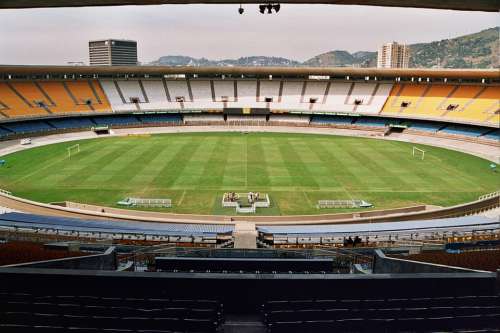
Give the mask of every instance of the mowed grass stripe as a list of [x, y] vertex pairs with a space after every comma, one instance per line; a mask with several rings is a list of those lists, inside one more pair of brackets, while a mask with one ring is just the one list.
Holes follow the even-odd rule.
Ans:
[[406, 184], [411, 184], [413, 189], [417, 190], [423, 187], [424, 189], [429, 180], [424, 175], [422, 176], [415, 172], [417, 167], [412, 162], [407, 159], [408, 155], [398, 149], [390, 149], [383, 153], [378, 149], [381, 145], [379, 141], [374, 142], [368, 140], [364, 146], [357, 149], [358, 154], [363, 154], [363, 156], [370, 156], [373, 160], [377, 161], [379, 165], [384, 167], [386, 172], [387, 172], [392, 176], [400, 178], [398, 179], [403, 179]]
[[360, 163], [359, 159], [353, 159], [349, 151], [354, 148], [354, 147], [341, 145], [341, 142], [346, 140], [336, 140], [328, 143], [321, 141], [320, 145], [335, 162], [335, 172], [338, 176], [337, 177], [343, 184], [347, 192], [362, 188], [374, 188], [391, 190], [391, 187], [387, 185], [387, 182], [380, 178], [378, 173], [373, 173], [374, 169], [366, 165], [370, 163], [370, 160]]
[[201, 141], [197, 140], [188, 140], [184, 144], [177, 152], [164, 166], [158, 173], [157, 175], [151, 183], [156, 184], [170, 188], [175, 182], [178, 177], [184, 169], [189, 163], [193, 156], [196, 152], [200, 146]]
[[172, 189], [188, 189], [192, 190], [201, 188], [204, 186], [200, 186], [199, 181], [204, 175], [204, 170], [216, 146], [217, 141], [217, 137], [208, 136], [203, 140], [196, 136], [190, 139], [198, 141], [199, 145], [195, 151], [190, 155], [189, 160], [183, 169], [179, 173], [177, 178], [171, 186]]
[[268, 174], [268, 178], [271, 190], [287, 190], [289, 186], [293, 184], [292, 182], [292, 178], [287, 169], [285, 165], [286, 164], [273, 137], [269, 136], [263, 136], [260, 141], [265, 149], [263, 149], [263, 159], [265, 162], [266, 173]]
[[333, 173], [331, 172], [328, 164], [323, 162], [321, 158], [312, 150], [310, 146], [305, 143], [305, 142], [301, 140], [294, 143], [294, 148], [302, 162], [306, 168], [307, 172], [310, 176], [314, 178], [315, 182], [319, 185], [319, 190], [333, 191], [344, 190], [336, 178], [331, 176]]
[[266, 157], [264, 153], [264, 149], [263, 145], [262, 138], [257, 136], [251, 135], [253, 136], [247, 136], [247, 169], [249, 169], [248, 176], [248, 183], [247, 187], [254, 191], [261, 189], [262, 187], [266, 187], [270, 185], [270, 181], [268, 173], [266, 167], [267, 162]]
[[232, 188], [231, 191], [244, 190], [246, 189], [247, 162], [246, 145], [245, 138], [240, 134], [235, 134], [233, 138], [229, 143], [223, 146], [228, 150], [228, 162], [225, 168], [223, 183], [224, 187]]
[[[65, 186], [70, 186], [80, 184], [84, 184], [86, 180], [98, 174], [102, 174], [101, 172], [104, 167], [110, 164], [115, 160], [125, 154], [133, 147], [140, 144], [136, 143], [134, 144], [128, 144], [114, 145], [107, 148], [104, 144], [100, 151], [95, 153], [100, 156], [93, 163], [89, 163], [86, 168], [75, 172], [71, 172], [69, 176], [65, 178], [63, 182]], [[77, 163], [77, 160], [72, 162]]]
[[316, 181], [308, 171], [307, 168], [302, 161], [299, 154], [298, 154], [293, 145], [293, 140], [286, 138], [285, 140], [275, 141], [275, 143], [278, 147], [283, 160], [289, 161], [284, 165], [288, 170], [289, 175], [294, 178], [294, 183], [291, 187], [305, 189], [307, 188], [318, 189], [319, 185]]
[[156, 145], [158, 144], [149, 145], [144, 142], [143, 145], [142, 153], [132, 155], [128, 162], [121, 165], [121, 168], [117, 170], [109, 180], [111, 183], [120, 184], [121, 187], [133, 181], [135, 177], [144, 173], [150, 161], [154, 160], [154, 158], [162, 153], [166, 149], [168, 149], [168, 146]]
[[405, 188], [410, 190], [414, 189], [413, 185], [409, 183], [402, 177], [390, 170], [385, 163], [385, 159], [381, 160], [375, 159], [368, 154], [365, 154], [362, 150], [363, 145], [355, 146], [357, 145], [352, 145], [346, 146], [343, 142], [339, 142], [339, 146], [343, 148], [343, 152], [350, 156], [351, 159], [356, 161], [365, 168], [369, 170], [366, 174], [366, 181], [368, 182], [374, 175], [378, 175], [377, 179], [382, 180], [389, 189], [394, 190]]
[[[350, 192], [345, 188], [345, 183], [341, 178], [348, 179], [352, 182], [357, 182], [361, 183], [357, 178], [336, 156], [328, 151], [320, 140], [313, 140], [305, 143], [311, 151], [323, 162], [326, 167], [330, 170], [327, 175], [336, 181], [335, 182], [339, 184], [337, 191], [341, 191], [345, 193], [346, 197], [350, 197]], [[329, 169], [333, 167], [333, 170]]]
[[159, 183], [155, 182], [155, 180], [165, 166], [167, 164], [171, 162], [179, 152], [183, 149], [184, 145], [189, 143], [189, 140], [177, 138], [173, 143], [171, 140], [164, 140], [162, 144], [156, 142], [152, 143], [163, 148], [152, 160], [142, 162], [146, 165], [141, 174], [137, 174], [131, 179], [130, 183], [135, 184], [136, 187], [144, 187], [148, 189], [163, 186]]
[[233, 138], [217, 137], [219, 138], [213, 138], [212, 143], [212, 148], [210, 151], [210, 155], [205, 164], [201, 173], [195, 182], [198, 184], [198, 188], [202, 188], [206, 186], [212, 187], [222, 188], [224, 179], [225, 169], [227, 165], [228, 161], [229, 151], [225, 149], [225, 145], [231, 145]]
[[[455, 190], [460, 187], [453, 181], [443, 176], [443, 171], [441, 167], [435, 163], [431, 163], [428, 159], [423, 161], [420, 159], [412, 156], [408, 146], [406, 149], [398, 149], [398, 152], [394, 154], [385, 154], [381, 145], [377, 144], [369, 143], [369, 147], [372, 147], [372, 152], [381, 158], [385, 157], [393, 163], [396, 169], [402, 170], [406, 170], [405, 180], [412, 183], [415, 190], [418, 191], [425, 191], [430, 189], [437, 191]], [[402, 147], [399, 145], [391, 145], [398, 148]]]

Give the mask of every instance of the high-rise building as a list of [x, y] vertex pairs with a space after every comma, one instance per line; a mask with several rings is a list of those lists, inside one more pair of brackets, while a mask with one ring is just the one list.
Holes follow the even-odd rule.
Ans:
[[404, 44], [400, 44], [396, 42], [393, 42], [382, 45], [379, 49], [378, 54], [377, 68], [409, 68], [410, 49], [408, 45]]
[[90, 65], [99, 66], [119, 66], [132, 65], [134, 66], [138, 64], [137, 53], [137, 42], [130, 40], [121, 40], [108, 39], [102, 40], [89, 41], [89, 51]]

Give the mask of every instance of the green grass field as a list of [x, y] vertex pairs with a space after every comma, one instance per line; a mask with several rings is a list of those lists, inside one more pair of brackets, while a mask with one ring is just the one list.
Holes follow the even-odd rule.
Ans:
[[[429, 146], [417, 146], [427, 151], [423, 161], [411, 156], [412, 144], [371, 139], [315, 135], [263, 133], [198, 133], [154, 135], [149, 137], [113, 137], [57, 144], [31, 149], [5, 156], [6, 166], [0, 168], [0, 187], [12, 191], [15, 195], [43, 202], [72, 201], [110, 206], [116, 206], [116, 202], [130, 196], [149, 198], [172, 198], [173, 208], [163, 210], [178, 213], [218, 214], [234, 214], [233, 209], [222, 209], [219, 204], [223, 193], [229, 191], [241, 192], [254, 191], [269, 193], [273, 207], [257, 212], [262, 215], [315, 214], [347, 211], [336, 209], [316, 209], [317, 200], [348, 199], [362, 199], [370, 202], [378, 209], [400, 207], [418, 204], [431, 204], [445, 206], [475, 200], [480, 195], [497, 190], [500, 186], [500, 174], [490, 171], [488, 161], [462, 153]], [[68, 159], [66, 148], [76, 143], [80, 144], [81, 152]]]

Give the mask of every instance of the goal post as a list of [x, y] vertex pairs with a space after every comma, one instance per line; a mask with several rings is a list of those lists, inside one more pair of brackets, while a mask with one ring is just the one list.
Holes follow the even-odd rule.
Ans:
[[68, 156], [68, 158], [71, 158], [72, 155], [76, 155], [75, 154], [80, 152], [80, 146], [78, 143], [67, 148]]
[[426, 151], [417, 147], [413, 146], [412, 152], [412, 156], [414, 157], [416, 156], [420, 156], [421, 160], [424, 160]]

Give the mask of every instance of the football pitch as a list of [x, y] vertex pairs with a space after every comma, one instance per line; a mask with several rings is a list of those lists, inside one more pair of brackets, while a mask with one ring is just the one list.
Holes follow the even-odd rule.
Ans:
[[[258, 209], [258, 215], [319, 214], [352, 211], [348, 209], [320, 209], [316, 207], [318, 200], [360, 199], [372, 203], [375, 210], [423, 204], [446, 206], [476, 200], [480, 195], [498, 190], [500, 186], [500, 174], [490, 170], [488, 161], [477, 157], [436, 147], [415, 145], [426, 151], [424, 160], [412, 155], [413, 144], [375, 139], [303, 134], [253, 133], [187, 133], [144, 136], [111, 137], [61, 143], [31, 149], [4, 156], [7, 164], [0, 168], [0, 188], [12, 191], [14, 195], [43, 202], [71, 201], [117, 207], [117, 202], [128, 197], [172, 199], [172, 208], [155, 210], [179, 213], [212, 214], [235, 214], [234, 209], [221, 207], [221, 198], [225, 192], [254, 192], [269, 193], [272, 207]], [[80, 144], [80, 150], [68, 158], [67, 147]]]

